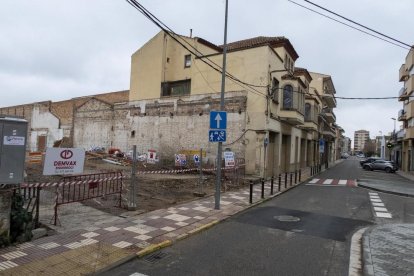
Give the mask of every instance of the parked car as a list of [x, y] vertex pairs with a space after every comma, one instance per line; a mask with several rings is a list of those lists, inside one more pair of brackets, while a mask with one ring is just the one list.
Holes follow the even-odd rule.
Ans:
[[349, 156], [349, 154], [347, 153], [342, 153], [341, 156], [342, 159], [347, 159]]
[[381, 158], [377, 157], [371, 157], [364, 159], [360, 160], [360, 164], [363, 168], [363, 165], [367, 163], [371, 163], [377, 160], [381, 160]]
[[366, 170], [382, 170], [388, 173], [394, 172], [398, 170], [398, 168], [395, 163], [391, 161], [381, 160], [376, 160], [376, 161], [369, 163], [365, 163], [362, 167]]

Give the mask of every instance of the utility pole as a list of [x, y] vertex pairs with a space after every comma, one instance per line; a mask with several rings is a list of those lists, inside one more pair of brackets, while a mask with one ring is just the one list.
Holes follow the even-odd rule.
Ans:
[[[226, 69], [226, 65], [227, 43], [227, 30], [228, 8], [228, 0], [226, 0], [225, 5], [225, 21], [224, 32], [223, 55], [222, 78], [221, 89], [221, 93], [220, 110], [224, 112], [224, 97], [225, 87]], [[218, 210], [220, 209], [220, 199], [221, 181], [221, 177], [222, 155], [222, 142], [218, 142], [217, 159], [217, 177], [216, 181], [215, 202], [215, 209]]]
[[135, 199], [136, 195], [135, 187], [136, 179], [136, 169], [137, 165], [136, 152], [136, 145], [134, 145], [133, 148], [132, 165], [131, 174], [130, 187], [129, 196], [128, 209], [131, 211], [136, 210], [136, 203]]

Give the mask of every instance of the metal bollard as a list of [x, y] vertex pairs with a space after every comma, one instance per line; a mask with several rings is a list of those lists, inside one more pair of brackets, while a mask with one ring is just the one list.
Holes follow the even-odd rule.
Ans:
[[273, 195], [274, 185], [274, 176], [272, 176], [271, 179], [271, 189], [270, 194]]
[[282, 178], [281, 174], [279, 174], [278, 179], [278, 189], [279, 193], [281, 189], [281, 178]]
[[291, 171], [290, 176], [290, 186], [292, 186], [293, 174]]
[[287, 172], [285, 172], [285, 190], [287, 187]]
[[299, 169], [299, 182], [301, 182], [301, 169]]
[[263, 177], [261, 180], [261, 189], [262, 187], [261, 192], [261, 198], [264, 199], [264, 187], [265, 181]]
[[297, 170], [295, 170], [295, 174], [294, 181], [295, 179], [294, 183], [297, 184]]
[[250, 192], [249, 199], [249, 203], [252, 204], [253, 196], [253, 182], [254, 181], [250, 180]]

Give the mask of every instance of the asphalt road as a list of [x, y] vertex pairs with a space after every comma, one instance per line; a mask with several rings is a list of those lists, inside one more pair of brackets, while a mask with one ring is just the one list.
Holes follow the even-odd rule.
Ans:
[[[348, 275], [350, 241], [353, 233], [360, 228], [377, 223], [387, 223], [387, 219], [375, 217], [369, 195], [369, 190], [355, 187], [300, 185], [290, 191], [260, 205], [245, 211], [210, 229], [173, 245], [144, 258], [131, 261], [102, 275], [248, 275]], [[364, 178], [370, 180], [405, 181], [395, 174], [384, 174], [380, 172], [366, 172], [361, 169], [357, 160], [349, 159], [317, 176], [319, 178], [342, 179], [359, 179]], [[391, 195], [379, 194], [393, 217], [390, 221], [413, 221], [414, 216], [411, 212], [414, 202], [412, 198], [403, 198]]]

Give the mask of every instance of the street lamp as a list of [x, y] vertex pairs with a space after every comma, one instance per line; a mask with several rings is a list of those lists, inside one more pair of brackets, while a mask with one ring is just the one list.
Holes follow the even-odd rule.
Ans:
[[[392, 118], [394, 117], [390, 118], [394, 121], [394, 128], [392, 137], [392, 141], [394, 142], [392, 142], [395, 146], [396, 140], [396, 118]], [[390, 150], [390, 154], [389, 152], [390, 158], [390, 162], [391, 160], [391, 148], [388, 150]], [[392, 145], [391, 146], [392, 148]]]

